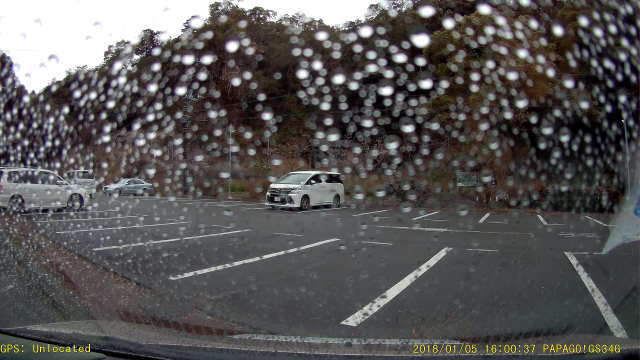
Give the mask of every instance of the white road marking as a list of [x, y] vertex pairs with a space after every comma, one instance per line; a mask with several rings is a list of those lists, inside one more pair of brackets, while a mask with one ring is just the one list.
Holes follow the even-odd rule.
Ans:
[[242, 229], [244, 230], [239, 230], [221, 233], [208, 234], [188, 237], [176, 238], [138, 243], [127, 244], [118, 246], [112, 246], [93, 248], [92, 251], [97, 251], [117, 249], [121, 249], [125, 248], [143, 246], [159, 244], [180, 241], [185, 240], [189, 240], [208, 237], [215, 237], [219, 236], [228, 235], [250, 231], [252, 229]]
[[314, 212], [325, 211], [342, 210], [346, 209], [347, 208], [329, 208], [325, 209], [320, 209], [312, 210], [308, 210], [297, 212], [298, 214], [302, 214]]
[[468, 248], [464, 250], [472, 251], [489, 252], [499, 252], [499, 250], [495, 249], [484, 249], [472, 248]]
[[436, 214], [440, 212], [441, 211], [435, 211], [427, 214], [412, 218], [413, 221], [417, 220]]
[[78, 230], [72, 230], [56, 232], [56, 234], [74, 233], [81, 232], [103, 231], [108, 230], [116, 230], [134, 228], [153, 227], [158, 226], [162, 226], [179, 224], [183, 224], [190, 223], [190, 221], [182, 221], [180, 222], [163, 223], [157, 224], [142, 225], [128, 226], [121, 227], [103, 228], [82, 229]]
[[177, 280], [221, 270], [227, 269], [233, 267], [269, 259], [275, 257], [300, 251], [340, 240], [339, 238], [334, 238], [310, 244], [300, 247], [293, 248], [281, 251], [243, 260], [237, 261], [230, 263], [212, 267], [194, 271], [172, 276], [168, 276], [170, 280]]
[[362, 216], [372, 214], [385, 212], [389, 211], [388, 209], [386, 210], [382, 210], [369, 212], [357, 214], [351, 215], [355, 217], [359, 216]]
[[443, 232], [466, 233], [493, 234], [518, 235], [527, 235], [533, 238], [534, 237], [533, 233], [519, 232], [499, 232], [491, 231], [469, 230], [452, 229], [442, 228], [432, 228], [412, 227], [390, 226], [386, 226], [378, 225], [373, 227], [381, 228], [385, 228], [406, 230], [410, 230], [432, 232]]
[[565, 224], [560, 224], [556, 223], [552, 224], [548, 223], [547, 222], [541, 215], [537, 215], [537, 216], [543, 225], [548, 226], [554, 226], [563, 225]]
[[285, 233], [281, 233], [277, 232], [272, 234], [279, 235], [288, 236], [303, 237], [304, 235], [297, 234]]
[[248, 340], [279, 341], [290, 343], [306, 343], [329, 344], [342, 344], [365, 345], [399, 345], [442, 344], [459, 344], [461, 343], [455, 340], [439, 339], [427, 339], [423, 340], [415, 339], [386, 339], [364, 338], [338, 338], [316, 337], [308, 337], [294, 336], [278, 335], [256, 334], [242, 334], [230, 336], [233, 338]]
[[486, 223], [497, 224], [508, 224], [508, 222], [506, 221], [490, 221]]
[[484, 223], [484, 222], [490, 215], [489, 211], [488, 213], [487, 213], [477, 222], [480, 223]]
[[219, 227], [227, 229], [229, 229], [233, 228], [233, 226], [229, 226], [217, 225], [213, 224], [215, 225], [207, 225], [210, 227]]
[[352, 326], [358, 326], [392, 300], [444, 257], [452, 248], [445, 247], [418, 268], [406, 276], [401, 280], [364, 307], [340, 323], [343, 325]]
[[394, 245], [391, 243], [382, 242], [368, 241], [360, 241], [363, 243], [373, 244], [382, 245]]
[[602, 222], [596, 219], [586, 215], [584, 215], [584, 217], [596, 223], [606, 227], [612, 227], [612, 225], [609, 225]]
[[136, 218], [145, 217], [149, 215], [139, 215], [137, 216], [128, 216], [114, 217], [92, 218], [83, 218], [69, 219], [47, 220], [41, 220], [35, 221], [33, 222], [40, 223], [60, 222], [77, 221], [81, 221], [102, 220], [122, 219], [129, 218]]
[[41, 213], [43, 212], [38, 213], [24, 214], [20, 214], [20, 216], [37, 216], [39, 215], [47, 217], [48, 216], [58, 215], [79, 214], [95, 213], [100, 212], [110, 212], [121, 211], [121, 209], [112, 209], [108, 210], [104, 210], [86, 211], [75, 212], [71, 213], [67, 212], [47, 213]]
[[596, 304], [614, 336], [621, 338], [629, 338], [627, 333], [604, 296], [574, 255], [568, 252], [564, 253], [580, 277]]

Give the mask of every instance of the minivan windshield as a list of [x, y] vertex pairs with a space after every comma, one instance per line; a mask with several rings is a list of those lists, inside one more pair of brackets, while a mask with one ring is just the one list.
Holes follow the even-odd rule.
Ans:
[[86, 180], [93, 179], [94, 177], [92, 173], [88, 171], [78, 171], [74, 174], [77, 179], [81, 179]]
[[275, 183], [280, 184], [303, 184], [310, 175], [306, 173], [290, 173], [278, 179]]

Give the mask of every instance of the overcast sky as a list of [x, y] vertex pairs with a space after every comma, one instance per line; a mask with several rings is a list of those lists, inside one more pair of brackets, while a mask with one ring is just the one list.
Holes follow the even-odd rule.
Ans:
[[[15, 70], [21, 82], [30, 90], [39, 90], [48, 84], [53, 78], [60, 79], [64, 77], [66, 70], [84, 65], [95, 66], [102, 61], [104, 52], [109, 45], [123, 39], [133, 42], [144, 28], [167, 32], [171, 36], [176, 36], [180, 31], [185, 20], [194, 14], [206, 18], [208, 5], [215, 0], [44, 0], [0, 0], [0, 50], [8, 54], [17, 65]], [[239, 4], [246, 8], [258, 6], [277, 11], [278, 15], [302, 12], [313, 18], [321, 18], [326, 24], [338, 24], [364, 17], [367, 6], [376, 0], [245, 0]]]

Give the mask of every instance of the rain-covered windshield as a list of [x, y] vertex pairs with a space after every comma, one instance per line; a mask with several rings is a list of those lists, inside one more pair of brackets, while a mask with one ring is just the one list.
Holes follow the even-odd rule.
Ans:
[[[638, 345], [640, 337], [640, 256], [639, 113], [640, 19], [637, 0], [415, 0], [231, 1], [57, 1], [2, 1], [0, 15], [0, 330], [46, 338], [58, 344], [88, 341], [115, 350], [126, 340], [141, 357], [180, 358], [179, 349], [253, 349], [276, 353], [409, 355], [540, 354], [617, 355]], [[58, 186], [50, 173], [66, 175], [80, 169], [78, 186]], [[311, 178], [322, 179], [311, 186], [293, 186]]]
[[310, 176], [309, 174], [303, 173], [290, 173], [276, 180], [275, 183], [280, 184], [301, 184], [307, 180]]

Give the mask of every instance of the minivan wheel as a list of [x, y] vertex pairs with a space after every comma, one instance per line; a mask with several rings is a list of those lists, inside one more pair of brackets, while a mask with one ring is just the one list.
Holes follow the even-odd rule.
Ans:
[[339, 195], [335, 195], [333, 199], [332, 206], [334, 208], [340, 208], [341, 204], [340, 201], [340, 197]]
[[77, 211], [81, 210], [83, 205], [83, 201], [82, 197], [78, 194], [72, 194], [69, 198], [67, 204], [67, 208], [72, 211]]
[[300, 210], [305, 211], [303, 210], [308, 210], [310, 206], [310, 200], [308, 196], [306, 195], [304, 196], [303, 196], [300, 202]]
[[25, 209], [24, 204], [24, 200], [19, 196], [13, 196], [9, 201], [8, 208], [10, 213], [20, 213], [24, 212]]

